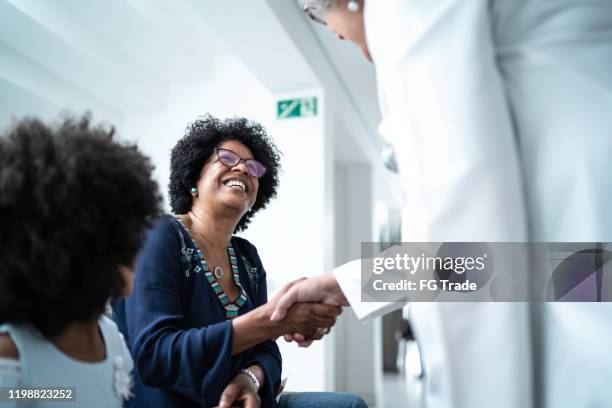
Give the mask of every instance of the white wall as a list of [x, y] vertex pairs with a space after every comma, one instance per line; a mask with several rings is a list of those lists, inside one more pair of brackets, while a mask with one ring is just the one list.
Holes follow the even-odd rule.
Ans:
[[274, 122], [274, 108], [272, 96], [235, 58], [225, 57], [217, 63], [221, 67], [214, 79], [204, 82], [177, 84], [168, 87], [163, 105], [163, 109], [140, 113], [126, 113], [121, 136], [127, 139], [137, 142], [140, 148], [153, 159], [156, 169], [156, 178], [165, 196], [169, 177], [170, 151], [176, 142], [184, 135], [187, 125], [199, 116], [209, 113], [218, 117], [243, 116], [259, 122], [268, 127]]
[[[359, 321], [351, 310], [346, 310], [339, 320], [335, 329], [336, 355], [336, 386], [338, 390], [356, 392], [370, 405], [380, 403], [382, 396], [382, 367], [381, 324], [379, 318], [365, 323]], [[355, 163], [337, 162], [335, 173], [336, 186], [335, 195], [336, 221], [336, 266], [361, 257], [361, 242], [374, 240], [378, 226], [375, 222], [375, 210], [376, 194], [373, 166], [368, 163]]]

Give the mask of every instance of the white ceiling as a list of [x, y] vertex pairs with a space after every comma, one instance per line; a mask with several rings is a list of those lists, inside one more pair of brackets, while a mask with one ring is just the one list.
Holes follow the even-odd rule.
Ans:
[[[272, 64], [282, 64], [287, 74], [283, 82], [278, 71], [273, 73], [278, 84], [296, 80], [295, 71], [301, 70], [299, 77], [307, 86], [316, 80], [300, 55], [299, 46], [287, 38], [271, 38], [283, 29], [269, 27], [278, 23], [267, 7], [235, 0], [233, 11], [226, 0], [0, 0], [0, 106], [19, 114], [19, 103], [25, 109], [36, 102], [41, 106], [71, 107], [76, 100], [85, 101], [92, 109], [113, 112], [117, 115], [127, 112], [156, 110], [162, 108], [168, 86], [182, 82], [204, 82], [212, 79], [215, 73], [223, 69], [219, 62], [236, 52], [261, 54], [260, 67], [256, 66], [258, 58], [247, 59], [260, 78]], [[306, 23], [299, 35], [312, 37], [305, 42], [317, 44], [333, 70], [340, 86], [349, 97], [348, 103], [358, 115], [352, 118], [377, 142], [376, 129], [379, 120], [374, 67], [364, 59], [358, 49], [346, 41], [340, 41], [325, 28]], [[273, 49], [266, 55], [261, 44], [255, 43], [253, 38], [263, 38]], [[229, 36], [244, 44], [241, 49], [227, 43]], [[255, 31], [270, 31], [269, 37], [250, 35]], [[288, 0], [266, 0], [271, 4]]]
[[109, 0], [0, 0], [0, 83], [10, 84], [62, 106], [74, 96], [86, 96], [99, 103], [120, 111], [156, 109], [162, 104], [166, 85], [173, 82], [205, 81], [210, 77], [215, 59], [226, 52], [220, 42], [198, 15], [190, 10], [190, 1], [175, 2], [165, 1]]

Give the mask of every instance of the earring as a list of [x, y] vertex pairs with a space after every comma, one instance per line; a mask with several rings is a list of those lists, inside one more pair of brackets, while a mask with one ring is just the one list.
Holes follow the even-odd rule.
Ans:
[[196, 187], [192, 187], [190, 191], [192, 195], [197, 195], [197, 191]]
[[354, 13], [359, 11], [360, 7], [360, 6], [357, 0], [350, 0], [347, 4], [347, 8], [349, 11]]

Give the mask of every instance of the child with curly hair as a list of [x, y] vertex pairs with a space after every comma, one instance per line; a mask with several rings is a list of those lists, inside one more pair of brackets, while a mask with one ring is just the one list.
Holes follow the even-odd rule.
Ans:
[[91, 124], [90, 116], [86, 115], [77, 119], [68, 117], [52, 127], [36, 119], [24, 119], [14, 124], [0, 139], [0, 385], [2, 406], [17, 406], [24, 402], [36, 407], [57, 406], [57, 399], [72, 399], [71, 407], [118, 407], [130, 396], [132, 360], [117, 326], [103, 314], [108, 299], [124, 297], [131, 292], [134, 261], [145, 233], [153, 218], [160, 214], [161, 197], [151, 175], [153, 166], [134, 146], [113, 141], [113, 132]]

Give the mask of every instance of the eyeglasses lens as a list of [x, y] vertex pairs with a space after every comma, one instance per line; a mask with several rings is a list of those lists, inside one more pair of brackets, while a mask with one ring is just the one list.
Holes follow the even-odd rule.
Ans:
[[255, 160], [247, 160], [246, 163], [247, 168], [250, 175], [258, 178], [262, 177], [265, 173], [266, 172], [266, 168], [259, 162]]
[[234, 153], [230, 151], [222, 149], [219, 149], [218, 154], [219, 159], [221, 163], [227, 166], [234, 166], [238, 164], [240, 160], [240, 157]]
[[[218, 149], [218, 155], [220, 162], [224, 165], [228, 167], [233, 167], [237, 165], [242, 159], [235, 153], [229, 150], [222, 149]], [[259, 178], [263, 176], [266, 172], [265, 166], [259, 162], [253, 159], [249, 159], [244, 161], [249, 175]]]

